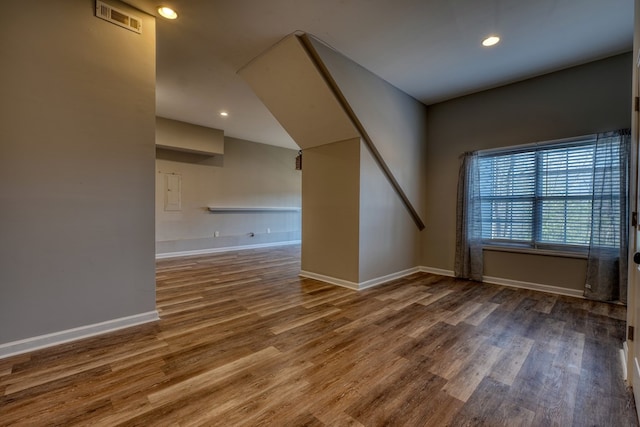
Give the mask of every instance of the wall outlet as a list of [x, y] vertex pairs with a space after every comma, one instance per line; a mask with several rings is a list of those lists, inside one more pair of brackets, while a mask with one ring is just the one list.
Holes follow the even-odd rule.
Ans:
[[215, 231], [214, 233], [214, 237], [219, 237], [220, 235], [219, 231]]
[[266, 231], [267, 234], [270, 234], [271, 232], [270, 228], [267, 228]]

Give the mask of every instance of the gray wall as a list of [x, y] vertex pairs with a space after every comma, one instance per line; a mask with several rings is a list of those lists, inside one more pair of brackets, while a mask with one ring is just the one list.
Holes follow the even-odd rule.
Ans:
[[224, 154], [224, 131], [161, 117], [156, 117], [156, 147], [164, 148], [213, 156]]
[[359, 234], [359, 281], [363, 282], [406, 270], [419, 265], [420, 239], [421, 233], [417, 228], [409, 212], [388, 182], [386, 177], [383, 173], [364, 142], [360, 146], [360, 198], [359, 209], [360, 213]]
[[[423, 162], [426, 143], [426, 107], [417, 101], [347, 58], [310, 37], [312, 57], [297, 36], [289, 36], [255, 59], [239, 72], [304, 151], [303, 173], [302, 271], [357, 283], [393, 274], [415, 266], [419, 258], [419, 229], [393, 185], [395, 181], [418, 216], [423, 215], [425, 195], [425, 166]], [[337, 86], [373, 143], [373, 151], [363, 145], [360, 133], [334, 93]], [[379, 164], [373, 155], [375, 149], [384, 160]], [[316, 61], [323, 63], [325, 67], [316, 67]], [[329, 79], [336, 83], [332, 88], [328, 83]], [[386, 173], [387, 169], [392, 172], [392, 180]]]
[[305, 149], [358, 137], [359, 134], [335, 97], [329, 86], [304, 48], [299, 37], [291, 34], [255, 58], [238, 72], [301, 149]]
[[[0, 144], [0, 205], [0, 344], [155, 310], [155, 291], [153, 214], [155, 99], [155, 19], [142, 13], [144, 33], [140, 35], [94, 17], [94, 0], [37, 1], [37, 8], [26, 6], [24, 2], [5, 2], [1, 16], [0, 66]], [[132, 10], [124, 4], [113, 3], [122, 9]]]
[[357, 283], [359, 279], [359, 239], [360, 149], [361, 139], [355, 138], [315, 147], [304, 150], [303, 159], [302, 204], [303, 210], [302, 233], [302, 249], [301, 270]]
[[[427, 142], [426, 122], [427, 110], [424, 105], [349, 59], [315, 39], [309, 39], [357, 118], [362, 125], [385, 164], [419, 216], [424, 221], [426, 170], [424, 161]], [[420, 246], [420, 232], [406, 207], [366, 143], [360, 139], [359, 150], [359, 163], [350, 167], [359, 169], [358, 218], [358, 282], [364, 282], [407, 270], [418, 265]], [[305, 191], [302, 195], [305, 199], [312, 196]], [[306, 211], [305, 215], [317, 215]], [[303, 232], [305, 239], [309, 236]]]
[[[309, 39], [355, 115], [364, 128], [385, 164], [420, 217], [424, 219], [426, 172], [424, 160], [427, 142], [426, 123], [427, 109], [424, 105], [311, 36]], [[365, 141], [360, 139], [358, 162], [350, 167], [359, 170], [358, 183], [358, 274], [356, 282], [364, 282], [409, 269], [418, 265], [421, 235], [407, 208], [393, 187]], [[327, 233], [335, 233], [331, 226], [336, 220], [328, 221]], [[326, 243], [325, 253], [334, 253], [338, 249], [326, 250], [330, 245]], [[303, 195], [305, 199], [313, 196], [305, 191]], [[309, 216], [320, 214], [306, 210]], [[305, 240], [310, 235], [304, 232]]]
[[[157, 150], [156, 169], [156, 254], [299, 240], [301, 231], [301, 212], [211, 213], [206, 210], [206, 206], [225, 207], [301, 207], [301, 172], [295, 169], [295, 158], [298, 151], [233, 138], [224, 137], [224, 156], [207, 156], [161, 149]], [[165, 174], [177, 174], [181, 176], [182, 186], [182, 209], [178, 211], [164, 211]], [[214, 237], [215, 231], [219, 231], [219, 237]], [[247, 235], [251, 232], [255, 233], [254, 238]], [[185, 133], [184, 138], [190, 137]]]
[[310, 36], [310, 40], [350, 107], [370, 138], [373, 145], [420, 218], [424, 221], [426, 176], [424, 159], [427, 141], [426, 124], [427, 108], [421, 103], [353, 61]]
[[[630, 127], [630, 108], [632, 54], [624, 54], [506, 86], [430, 106], [428, 110], [427, 193], [428, 208], [422, 250], [422, 265], [453, 271], [455, 246], [455, 203], [459, 156], [466, 151], [508, 146], [575, 136]], [[585, 261], [581, 260], [535, 255], [485, 251], [485, 275], [581, 290], [584, 282]]]

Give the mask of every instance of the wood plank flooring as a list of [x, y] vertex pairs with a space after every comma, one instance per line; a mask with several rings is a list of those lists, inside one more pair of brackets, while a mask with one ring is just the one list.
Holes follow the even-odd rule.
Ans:
[[161, 318], [159, 322], [0, 360], [0, 426], [28, 425], [230, 426], [638, 426], [632, 395], [623, 381], [620, 351], [624, 337], [625, 307], [426, 274], [416, 274], [360, 293], [299, 277], [299, 246], [289, 246], [161, 261], [157, 262], [157, 305]]

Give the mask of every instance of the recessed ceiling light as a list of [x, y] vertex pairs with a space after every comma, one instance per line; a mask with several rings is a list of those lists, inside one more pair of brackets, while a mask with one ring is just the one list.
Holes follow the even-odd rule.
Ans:
[[223, 112], [220, 112], [220, 116], [227, 117], [228, 115], [229, 114], [225, 111], [221, 111]]
[[171, 8], [163, 6], [159, 6], [161, 7], [158, 7], [158, 13], [163, 17], [167, 19], [171, 19], [172, 20], [177, 18], [178, 16], [177, 12]]
[[482, 41], [482, 45], [486, 47], [489, 47], [497, 44], [500, 40], [501, 39], [497, 36], [489, 36]]

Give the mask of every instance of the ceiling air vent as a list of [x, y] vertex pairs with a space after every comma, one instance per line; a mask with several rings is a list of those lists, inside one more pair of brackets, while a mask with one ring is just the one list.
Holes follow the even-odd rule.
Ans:
[[142, 22], [141, 18], [132, 15], [109, 5], [99, 0], [96, 0], [96, 17], [100, 18], [117, 25], [140, 34], [142, 31]]

